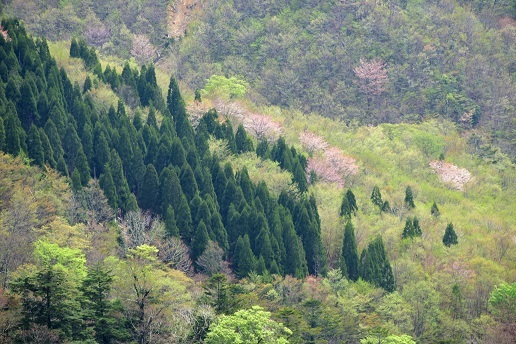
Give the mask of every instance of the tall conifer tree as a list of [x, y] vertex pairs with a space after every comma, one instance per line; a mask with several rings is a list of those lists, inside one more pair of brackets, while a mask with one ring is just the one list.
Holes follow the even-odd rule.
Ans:
[[405, 196], [404, 201], [407, 208], [411, 209], [415, 208], [415, 204], [414, 204], [412, 188], [409, 186], [408, 185], [405, 192]]
[[183, 194], [180, 183], [179, 179], [174, 171], [168, 167], [167, 167], [162, 170], [159, 180], [160, 190], [160, 200], [161, 212], [164, 213], [168, 207], [168, 206], [172, 206], [177, 218]]
[[193, 223], [190, 210], [187, 199], [183, 193], [181, 196], [179, 207], [176, 213], [176, 223], [178, 227], [180, 236], [185, 242], [189, 243], [192, 237], [193, 229]]
[[347, 198], [350, 210], [352, 211], [350, 212], [354, 212], [358, 211], [358, 207], [357, 205], [355, 196], [351, 190], [352, 189], [348, 189], [346, 192], [345, 197]]
[[365, 280], [385, 289], [386, 291], [391, 292], [395, 290], [395, 283], [390, 264], [386, 254], [382, 238], [379, 236], [374, 239], [362, 253], [360, 265], [361, 269], [361, 277]]
[[199, 256], [200, 257], [205, 250], [208, 244], [209, 238], [208, 232], [206, 227], [202, 219], [196, 229], [195, 234], [192, 239], [192, 257], [195, 262]]
[[156, 170], [152, 164], [148, 164], [143, 179], [142, 187], [139, 193], [139, 199], [138, 199], [140, 207], [145, 210], [151, 210], [155, 213], [157, 213], [160, 207], [159, 196], [159, 179]]
[[249, 273], [255, 269], [256, 259], [252, 251], [250, 243], [249, 236], [246, 234], [243, 238], [240, 236], [237, 241], [233, 262], [236, 263], [236, 272], [239, 278], [247, 277]]
[[345, 227], [343, 243], [341, 261], [342, 271], [346, 271], [349, 279], [355, 281], [359, 278], [359, 259], [357, 249], [355, 236], [354, 232], [354, 228], [350, 220], [348, 220]]
[[41, 166], [43, 166], [45, 158], [44, 157], [44, 152], [39, 132], [35, 125], [31, 124], [27, 138], [28, 154], [29, 158], [33, 159], [34, 164]]
[[378, 187], [379, 186], [374, 186], [371, 196], [372, 203], [377, 206], [380, 207], [382, 207], [383, 203], [381, 193]]
[[172, 206], [170, 204], [167, 208], [165, 213], [163, 217], [164, 221], [165, 229], [167, 236], [174, 237], [179, 237], [179, 231], [176, 223], [174, 211]]

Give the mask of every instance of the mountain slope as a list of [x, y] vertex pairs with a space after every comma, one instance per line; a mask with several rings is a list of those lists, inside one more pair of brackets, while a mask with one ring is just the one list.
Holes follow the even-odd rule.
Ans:
[[188, 36], [177, 46], [176, 53], [179, 57], [178, 75], [193, 88], [201, 88], [212, 73], [243, 77], [260, 94], [253, 99], [276, 105], [291, 107], [307, 113], [313, 112], [350, 122], [369, 123], [394, 122], [412, 122], [431, 117], [449, 118], [466, 130], [475, 127], [483, 128], [483, 142], [499, 144], [507, 152], [514, 157], [514, 58], [514, 25], [499, 26], [496, 21], [497, 14], [512, 13], [507, 3], [505, 8], [485, 6], [476, 12], [466, 2], [452, 1], [360, 1], [322, 1], [305, 3], [280, 1], [249, 3], [245, 1], [208, 1], [205, 7], [204, 18], [193, 26]]

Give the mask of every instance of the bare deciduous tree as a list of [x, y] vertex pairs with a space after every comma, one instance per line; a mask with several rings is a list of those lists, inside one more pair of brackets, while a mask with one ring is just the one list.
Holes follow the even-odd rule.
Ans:
[[9, 201], [7, 207], [0, 212], [0, 288], [6, 288], [10, 277], [10, 273], [30, 259], [33, 249], [32, 244], [36, 238], [36, 234], [33, 230], [38, 224], [38, 220], [36, 216], [36, 205], [32, 198], [26, 196], [31, 194], [31, 190], [28, 187], [14, 193]]
[[170, 237], [157, 243], [156, 247], [159, 249], [158, 256], [160, 260], [172, 268], [183, 272], [188, 275], [193, 275], [193, 270], [192, 261], [191, 261], [188, 248], [181, 239], [174, 237]]
[[83, 223], [87, 224], [90, 230], [94, 230], [98, 224], [108, 222], [114, 219], [114, 213], [108, 203], [103, 191], [100, 187], [98, 180], [92, 178], [87, 187], [73, 194], [70, 200], [69, 209], [69, 215], [71, 224], [79, 223]]
[[242, 123], [247, 132], [256, 137], [259, 141], [263, 140], [276, 141], [282, 133], [282, 127], [279, 123], [275, 122], [268, 116], [261, 114], [253, 113], [237, 102], [228, 102], [217, 98], [214, 102], [215, 107], [220, 115], [222, 115], [231, 120], [234, 126]]
[[132, 44], [131, 55], [134, 56], [137, 62], [144, 64], [149, 62], [157, 56], [157, 50], [150, 41], [147, 36], [143, 35], [134, 35], [132, 39]]
[[111, 32], [102, 22], [98, 21], [95, 25], [88, 25], [84, 32], [84, 37], [87, 43], [97, 48], [101, 48], [104, 44], [108, 42], [111, 36]]
[[379, 95], [385, 91], [385, 87], [388, 80], [388, 76], [384, 61], [378, 58], [368, 61], [360, 58], [360, 65], [353, 70], [355, 74], [359, 79], [356, 83], [360, 88], [360, 90], [369, 96]]
[[120, 224], [123, 234], [125, 242], [127, 248], [133, 248], [145, 244], [154, 245], [163, 236], [164, 230], [164, 225], [157, 217], [153, 217], [149, 212], [143, 212], [140, 210], [129, 212], [124, 216]]
[[228, 263], [223, 259], [224, 255], [224, 252], [222, 248], [220, 248], [218, 244], [212, 241], [209, 241], [208, 247], [197, 260], [196, 263], [200, 270], [209, 276], [218, 273], [222, 273], [228, 275], [231, 271], [229, 268]]

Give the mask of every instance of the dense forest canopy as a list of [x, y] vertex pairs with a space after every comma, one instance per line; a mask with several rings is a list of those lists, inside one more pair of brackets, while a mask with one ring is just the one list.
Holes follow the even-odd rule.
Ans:
[[464, 129], [485, 128], [487, 142], [495, 142], [514, 157], [515, 65], [515, 28], [516, 10], [510, 1], [444, 1], [207, 1], [204, 20], [195, 23], [186, 37], [176, 48], [178, 75], [193, 88], [201, 87], [211, 74], [238, 76], [249, 82], [257, 93], [253, 100], [321, 114], [350, 123], [415, 122], [433, 117], [448, 118]]

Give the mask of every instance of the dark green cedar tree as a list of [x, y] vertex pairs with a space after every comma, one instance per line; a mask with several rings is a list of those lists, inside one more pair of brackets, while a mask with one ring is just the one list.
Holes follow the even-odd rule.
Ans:
[[379, 186], [374, 186], [371, 196], [371, 200], [373, 204], [379, 207], [382, 207], [384, 203], [383, 204], [381, 193], [378, 187]]
[[454, 229], [453, 223], [449, 223], [446, 228], [445, 233], [442, 240], [444, 245], [448, 247], [452, 245], [457, 245], [458, 243], [458, 238]]
[[35, 125], [31, 124], [27, 137], [28, 156], [32, 159], [34, 164], [42, 167], [45, 160], [43, 147], [39, 132]]
[[351, 190], [352, 189], [348, 189], [346, 192], [345, 197], [347, 198], [350, 209], [353, 213], [359, 210], [357, 205], [355, 196]]
[[250, 243], [249, 237], [246, 233], [243, 238], [239, 235], [235, 249], [233, 264], [236, 265], [235, 271], [236, 271], [238, 277], [243, 278], [248, 276], [251, 271], [254, 271], [256, 263], [256, 259], [252, 251]]
[[130, 335], [129, 331], [124, 326], [124, 322], [116, 316], [118, 308], [116, 304], [111, 298], [112, 277], [109, 270], [101, 264], [96, 264], [89, 268], [87, 275], [80, 288], [80, 290], [84, 296], [81, 300], [85, 320], [89, 327], [93, 329], [96, 342], [105, 344], [120, 341], [125, 341], [129, 339]]
[[165, 228], [166, 235], [170, 237], [179, 237], [179, 231], [176, 223], [174, 211], [172, 206], [170, 204], [167, 208], [165, 213], [163, 217]]
[[191, 245], [192, 249], [192, 259], [195, 261], [200, 257], [205, 250], [207, 246], [209, 241], [209, 237], [206, 226], [203, 220], [201, 220], [198, 225], [195, 232], [194, 236], [193, 236]]
[[178, 176], [173, 169], [167, 167], [162, 170], [159, 178], [160, 192], [159, 191], [160, 203], [160, 207], [161, 213], [164, 213], [168, 207], [168, 206], [172, 206], [177, 218], [183, 194]]
[[154, 213], [158, 213], [160, 207], [159, 192], [160, 188], [158, 175], [153, 164], [148, 164], [143, 179], [142, 185], [140, 190], [138, 199], [139, 205], [143, 210], [150, 210], [154, 212]]
[[360, 264], [361, 270], [361, 277], [366, 281], [370, 282], [375, 285], [381, 287], [389, 292], [395, 291], [395, 284], [391, 266], [386, 254], [382, 238], [378, 235], [372, 242], [368, 244], [367, 248], [362, 252]]
[[88, 75], [85, 79], [82, 92], [85, 93], [92, 89], [93, 85], [90, 77]]
[[176, 213], [176, 223], [179, 229], [179, 233], [181, 238], [188, 244], [191, 240], [193, 232], [193, 223], [191, 214], [190, 210], [186, 196], [182, 193], [180, 200], [178, 211]]
[[181, 169], [180, 178], [181, 187], [185, 196], [186, 196], [188, 201], [190, 201], [196, 196], [198, 192], [198, 188], [194, 173], [192, 169], [188, 163], [184, 163]]
[[434, 201], [432, 205], [431, 210], [430, 212], [432, 216], [438, 217], [440, 216], [440, 212], [438, 207], [435, 201]]
[[414, 204], [412, 188], [409, 186], [408, 185], [405, 191], [405, 197], [404, 199], [405, 205], [408, 209], [412, 209], [415, 208], [415, 204]]
[[347, 273], [347, 277], [351, 280], [354, 281], [358, 280], [360, 272], [359, 265], [359, 260], [355, 237], [354, 228], [350, 220], [348, 220], [345, 226], [343, 244], [342, 248], [341, 263], [341, 267], [342, 271]]

